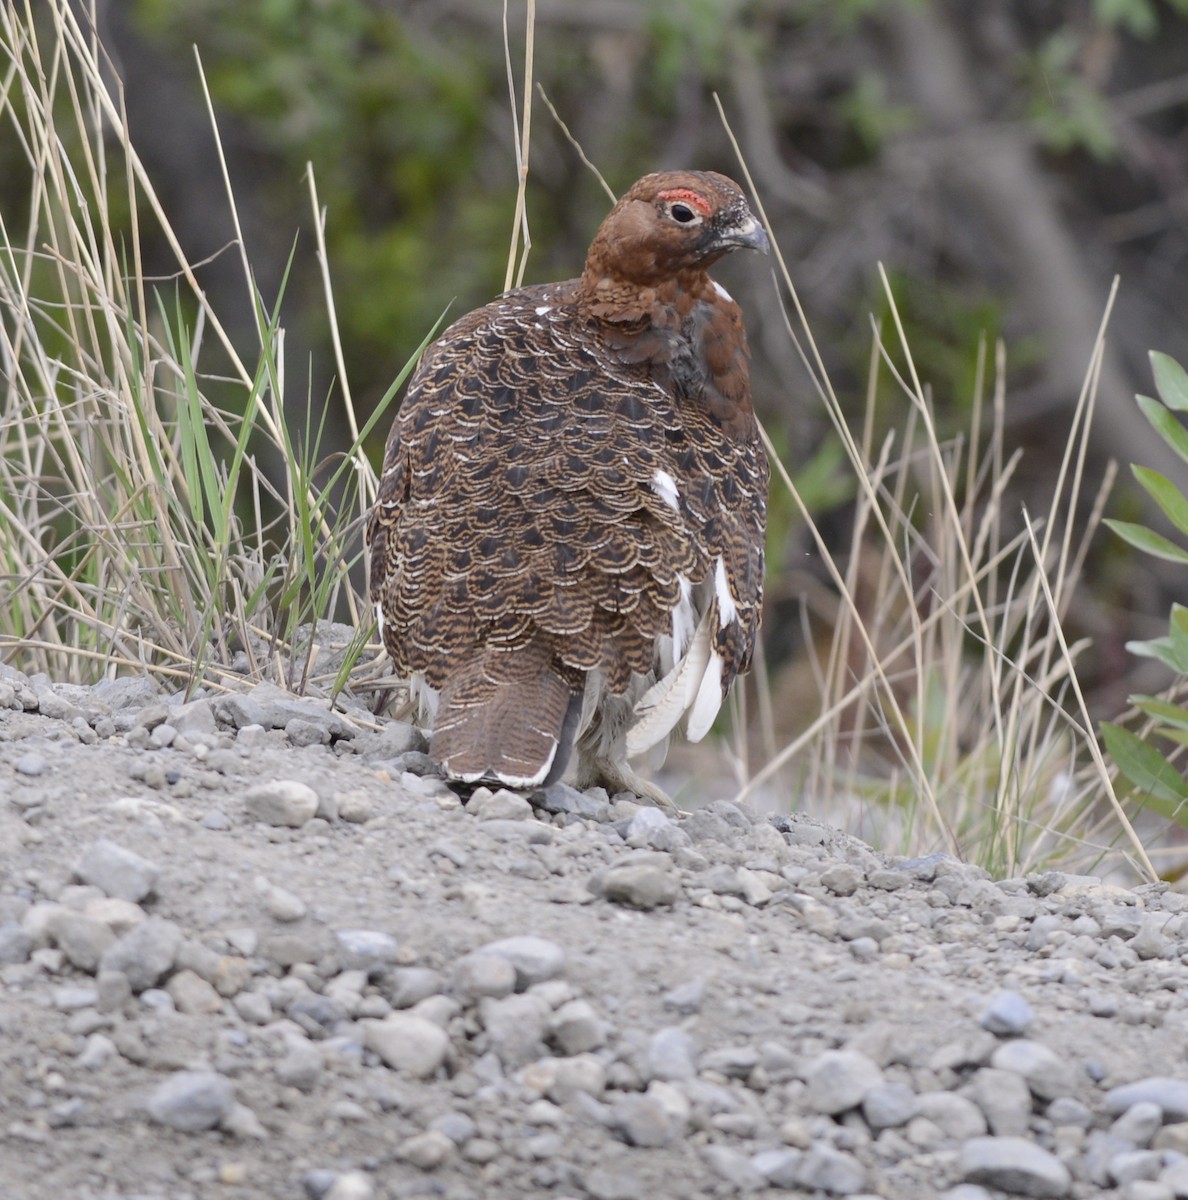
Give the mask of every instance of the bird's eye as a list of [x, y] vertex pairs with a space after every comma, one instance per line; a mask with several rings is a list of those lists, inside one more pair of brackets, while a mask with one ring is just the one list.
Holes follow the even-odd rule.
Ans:
[[671, 216], [678, 222], [683, 224], [693, 222], [697, 215], [692, 208], [682, 203], [674, 203], [670, 209]]

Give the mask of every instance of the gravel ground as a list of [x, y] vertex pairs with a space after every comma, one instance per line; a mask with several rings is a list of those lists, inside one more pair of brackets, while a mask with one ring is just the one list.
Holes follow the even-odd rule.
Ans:
[[632, 800], [556, 787], [532, 798], [479, 788], [466, 804], [429, 773], [415, 732], [393, 722], [377, 733], [272, 687], [181, 704], [134, 678], [81, 689], [0, 670], [0, 1195], [28, 1200], [492, 1198], [694, 1199], [751, 1193], [961, 1200], [1009, 1196], [1188, 1198], [1188, 898], [1158, 885], [1131, 890], [1061, 873], [1001, 881], [944, 856], [892, 859], [809, 818], [767, 819], [723, 800], [676, 820]]

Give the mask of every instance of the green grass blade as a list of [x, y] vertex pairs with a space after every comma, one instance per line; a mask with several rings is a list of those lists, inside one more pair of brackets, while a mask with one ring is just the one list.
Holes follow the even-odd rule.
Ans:
[[1156, 749], [1128, 730], [1116, 724], [1105, 722], [1101, 727], [1107, 749], [1123, 774], [1137, 789], [1136, 798], [1145, 807], [1150, 807], [1169, 819], [1181, 824], [1188, 823], [1188, 785], [1180, 774]]

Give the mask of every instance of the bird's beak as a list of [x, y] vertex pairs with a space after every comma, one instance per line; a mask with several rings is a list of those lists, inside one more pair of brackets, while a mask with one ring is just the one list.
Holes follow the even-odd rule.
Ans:
[[717, 243], [723, 250], [741, 248], [754, 249], [766, 254], [770, 251], [770, 244], [766, 232], [753, 215], [748, 215], [744, 221], [722, 231]]

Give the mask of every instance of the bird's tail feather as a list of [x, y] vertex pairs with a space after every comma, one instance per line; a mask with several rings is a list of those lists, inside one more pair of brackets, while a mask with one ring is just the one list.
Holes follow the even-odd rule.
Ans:
[[514, 787], [536, 787], [558, 778], [566, 765], [575, 732], [574, 707], [581, 701], [571, 685], [555, 668], [547, 646], [539, 644], [509, 648], [488, 644], [482, 654], [454, 673], [441, 688], [429, 754], [442, 765], [450, 777], [470, 782], [489, 779]]

